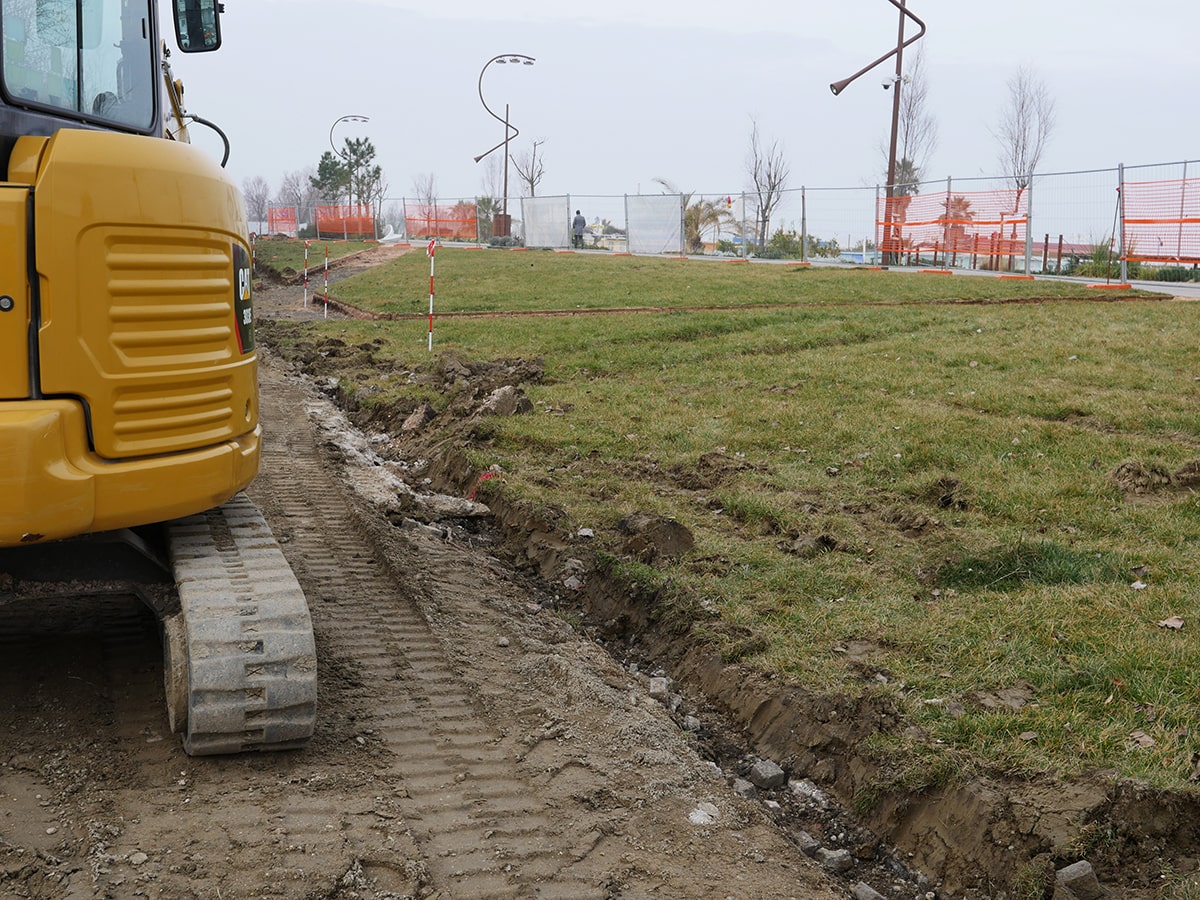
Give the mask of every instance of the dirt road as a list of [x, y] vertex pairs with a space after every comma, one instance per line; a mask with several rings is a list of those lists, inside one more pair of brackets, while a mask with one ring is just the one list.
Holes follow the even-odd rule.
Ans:
[[306, 414], [322, 404], [312, 393], [265, 365], [262, 380], [263, 419], [267, 432], [263, 471], [250, 493], [268, 517], [309, 598], [317, 639], [322, 684], [316, 737], [305, 751], [190, 760], [168, 730], [162, 699], [160, 652], [154, 618], [129, 596], [0, 605], [0, 896], [45, 898], [674, 897], [845, 897], [753, 801], [738, 798], [648, 691], [648, 678], [630, 673], [542, 606], [536, 584], [525, 584], [498, 560], [486, 525], [470, 530], [392, 521], [346, 489], [349, 455]]

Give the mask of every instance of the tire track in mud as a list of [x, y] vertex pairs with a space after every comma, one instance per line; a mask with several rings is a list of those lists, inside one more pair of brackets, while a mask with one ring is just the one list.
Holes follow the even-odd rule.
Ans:
[[[394, 808], [419, 846], [432, 886], [451, 891], [456, 898], [528, 895], [532, 884], [552, 879], [563, 897], [601, 896], [596, 885], [563, 871], [564, 854], [554, 837], [562, 831], [516, 768], [498, 732], [478, 713], [467, 685], [458, 676], [420, 610], [400, 592], [389, 571], [364, 550], [359, 528], [341, 491], [330, 478], [306, 420], [297, 424], [295, 410], [304, 404], [303, 392], [279, 380], [263, 386], [263, 419], [267, 429], [263, 471], [254, 491], [269, 498], [278, 530], [291, 532], [284, 548], [310, 597], [320, 660], [353, 660], [368, 696], [386, 698], [369, 709], [358, 741], [382, 752], [387, 779], [398, 785]], [[433, 569], [454, 571], [428, 560]]]

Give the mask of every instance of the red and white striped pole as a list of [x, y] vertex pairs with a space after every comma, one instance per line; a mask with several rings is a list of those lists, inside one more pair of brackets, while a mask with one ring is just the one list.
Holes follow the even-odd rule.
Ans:
[[434, 305], [435, 289], [434, 285], [436, 238], [430, 240], [427, 246], [427, 254], [430, 259], [430, 278], [429, 311], [428, 350], [432, 352], [433, 341]]
[[329, 258], [328, 243], [325, 246], [324, 271], [324, 318], [328, 319], [328, 296], [329, 274]]
[[309, 284], [309, 250], [311, 241], [305, 240], [304, 261], [303, 292], [303, 306], [307, 309], [307, 304]]

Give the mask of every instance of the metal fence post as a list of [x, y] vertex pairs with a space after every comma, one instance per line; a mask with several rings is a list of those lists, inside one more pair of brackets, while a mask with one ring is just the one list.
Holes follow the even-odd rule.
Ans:
[[1179, 220], [1176, 255], [1182, 263], [1183, 256], [1182, 245], [1183, 224], [1186, 208], [1186, 200], [1187, 180], [1188, 162], [1185, 160], [1182, 165], [1182, 175]]
[[1031, 176], [1026, 197], [1027, 202], [1026, 225], [1025, 254], [1025, 260], [1024, 275], [1032, 275], [1031, 265], [1034, 199], [1034, 178]]
[[748, 245], [746, 225], [746, 193], [743, 191], [741, 195], [742, 219], [742, 258], [748, 259]]
[[801, 262], [808, 262], [807, 245], [807, 212], [806, 187], [802, 185], [801, 190], [802, 211], [801, 222]]
[[1118, 163], [1118, 212], [1120, 220], [1120, 242], [1121, 282], [1125, 283], [1128, 279], [1128, 269], [1126, 257], [1126, 243], [1124, 197], [1125, 190], [1124, 163]]
[[877, 184], [875, 188], [875, 196], [874, 207], [872, 212], [873, 224], [873, 230], [875, 241], [875, 261], [877, 265], [882, 263], [879, 221], [879, 212], [880, 186]]

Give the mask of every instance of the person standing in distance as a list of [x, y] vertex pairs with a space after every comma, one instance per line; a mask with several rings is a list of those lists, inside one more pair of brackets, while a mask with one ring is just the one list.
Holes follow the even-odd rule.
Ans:
[[586, 219], [582, 215], [580, 210], [577, 209], [572, 223], [573, 237], [573, 246], [577, 249], [583, 249], [583, 237], [586, 226]]

